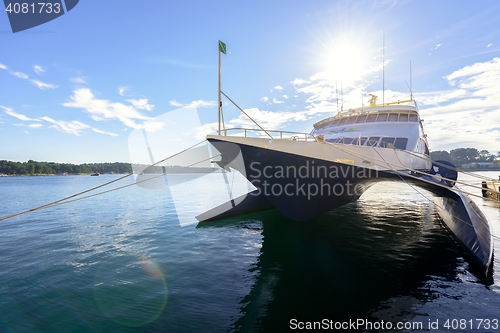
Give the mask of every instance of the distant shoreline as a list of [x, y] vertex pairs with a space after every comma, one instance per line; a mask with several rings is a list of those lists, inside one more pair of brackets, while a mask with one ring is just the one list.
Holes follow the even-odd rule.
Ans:
[[[39, 176], [43, 177], [58, 176], [65, 176], [63, 177], [70, 176], [88, 176], [92, 174], [90, 173], [79, 173], [75, 174], [71, 173], [73, 174], [0, 174], [0, 177], [30, 177]], [[113, 174], [118, 175], [122, 175], [131, 174], [129, 173], [102, 173], [99, 175], [109, 175]]]

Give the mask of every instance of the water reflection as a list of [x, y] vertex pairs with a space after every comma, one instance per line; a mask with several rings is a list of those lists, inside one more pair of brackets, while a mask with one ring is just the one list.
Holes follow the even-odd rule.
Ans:
[[[371, 207], [378, 204], [376, 199], [370, 204], [362, 202], [350, 204], [308, 222], [295, 222], [287, 219], [276, 210], [267, 211], [249, 217], [262, 223], [263, 242], [257, 264], [250, 272], [256, 278], [251, 291], [241, 302], [241, 316], [229, 329], [240, 332], [269, 331], [282, 331], [289, 328], [291, 318], [301, 321], [320, 321], [325, 318], [337, 321], [370, 317], [376, 319], [383, 312], [391, 318], [390, 303], [395, 307], [406, 304], [402, 309], [411, 309], [415, 303], [425, 302], [427, 293], [422, 291], [430, 276], [438, 276], [454, 280], [461, 255], [460, 250], [440, 226], [431, 206], [422, 204], [409, 205], [405, 202], [395, 203], [388, 207]], [[400, 312], [392, 311], [393, 315], [398, 318], [403, 314], [409, 319], [417, 315], [408, 310]]]

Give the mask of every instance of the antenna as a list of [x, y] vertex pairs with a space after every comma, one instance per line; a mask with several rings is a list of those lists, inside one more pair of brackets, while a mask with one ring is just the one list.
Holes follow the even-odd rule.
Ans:
[[336, 99], [337, 109], [337, 113], [339, 113], [339, 103], [338, 90], [337, 81], [336, 83]]
[[344, 102], [343, 89], [343, 84], [341, 79], [341, 99], [342, 97], [341, 111], [343, 111]]
[[382, 105], [385, 105], [385, 30], [383, 30], [383, 92], [382, 101]]
[[412, 82], [412, 62], [410, 59], [410, 98], [411, 100], [415, 99], [413, 97]]

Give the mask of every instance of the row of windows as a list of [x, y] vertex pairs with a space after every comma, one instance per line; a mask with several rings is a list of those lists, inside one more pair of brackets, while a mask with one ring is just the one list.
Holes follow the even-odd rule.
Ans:
[[339, 138], [325, 140], [331, 143], [351, 144], [355, 145], [368, 146], [380, 147], [385, 148], [395, 148], [405, 150], [407, 146], [408, 138], [380, 137], [361, 137], [353, 138], [341, 137]]
[[386, 121], [395, 122], [418, 122], [418, 115], [414, 113], [377, 113], [373, 114], [364, 114], [354, 115], [337, 119], [335, 119], [331, 122], [326, 122], [319, 127], [320, 128], [325, 127], [358, 123], [383, 122], [388, 122]]

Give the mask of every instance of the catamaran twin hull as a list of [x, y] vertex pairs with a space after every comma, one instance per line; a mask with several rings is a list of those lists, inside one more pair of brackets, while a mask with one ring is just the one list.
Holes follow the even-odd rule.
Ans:
[[[452, 184], [430, 174], [434, 165], [425, 155], [398, 149], [289, 140], [260, 138], [217, 136], [207, 136], [208, 141], [222, 154], [222, 160], [217, 163], [223, 168], [231, 167], [242, 173], [257, 189], [242, 199], [237, 198], [197, 217], [201, 221], [219, 219], [265, 209], [276, 208], [290, 219], [301, 221], [310, 219], [358, 199], [371, 185], [381, 181], [406, 181], [426, 189], [434, 194], [437, 210], [446, 227], [458, 242], [465, 247], [475, 260], [488, 271], [492, 261], [491, 230], [488, 222], [482, 213], [468, 197], [460, 193], [458, 188]], [[440, 173], [443, 177], [449, 170], [441, 167]]]
[[421, 170], [429, 170], [431, 165], [428, 161], [400, 150], [371, 147], [351, 146], [348, 152], [340, 145], [326, 143], [285, 140], [276, 140], [260, 138], [228, 137], [209, 136], [208, 141], [225, 157], [219, 164], [225, 168], [230, 161], [237, 160], [237, 155], [241, 154], [243, 162], [228, 165], [242, 173], [257, 189], [249, 195], [263, 196], [286, 216], [291, 219], [301, 221], [310, 219], [357, 199], [374, 183], [394, 177], [395, 164], [404, 169], [413, 168]]

